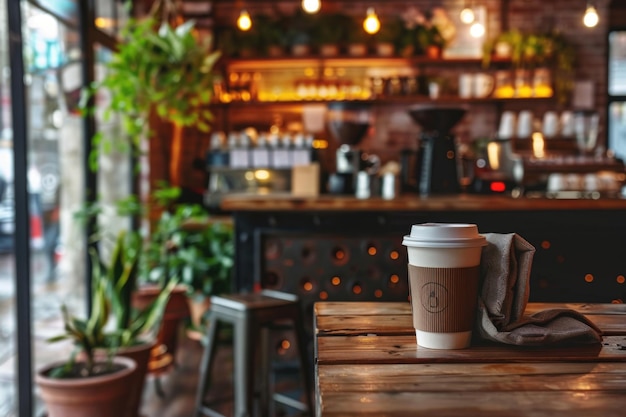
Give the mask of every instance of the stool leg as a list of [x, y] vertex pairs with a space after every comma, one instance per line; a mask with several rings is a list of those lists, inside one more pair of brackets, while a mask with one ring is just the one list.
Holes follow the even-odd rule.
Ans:
[[210, 314], [208, 319], [206, 341], [205, 349], [202, 357], [200, 369], [200, 380], [199, 380], [197, 393], [195, 417], [199, 417], [204, 415], [203, 409], [204, 407], [204, 398], [209, 388], [213, 362], [214, 360], [220, 324], [218, 320], [214, 316]]
[[264, 325], [260, 330], [260, 367], [259, 365], [260, 373], [259, 387], [260, 397], [260, 410], [261, 416], [270, 416], [270, 391], [273, 387], [269, 380], [270, 368], [269, 332], [269, 329]]
[[299, 307], [298, 309], [298, 313], [294, 322], [294, 328], [295, 328], [298, 351], [300, 356], [301, 376], [303, 383], [309, 415], [312, 416], [314, 412], [312, 396], [312, 379], [309, 364], [309, 359], [307, 353], [306, 333], [302, 324], [302, 314]]
[[252, 413], [254, 390], [254, 378], [252, 370], [253, 364], [253, 353], [252, 344], [257, 344], [254, 339], [253, 328], [249, 314], [245, 313], [243, 318], [237, 321], [235, 325], [234, 344], [235, 357], [234, 362], [235, 384], [234, 413], [234, 417], [252, 417]]

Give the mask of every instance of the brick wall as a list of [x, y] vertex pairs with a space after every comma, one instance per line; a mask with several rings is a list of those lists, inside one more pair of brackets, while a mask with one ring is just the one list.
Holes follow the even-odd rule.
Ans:
[[[487, 37], [494, 36], [504, 29], [518, 29], [524, 32], [542, 32], [552, 28], [559, 30], [575, 47], [577, 61], [575, 75], [576, 80], [591, 80], [595, 88], [594, 105], [601, 113], [604, 123], [606, 104], [606, 40], [609, 0], [596, 0], [595, 4], [600, 16], [600, 24], [594, 29], [585, 28], [582, 23], [582, 16], [586, 5], [585, 1], [561, 0], [474, 0], [473, 4], [485, 6], [488, 12]], [[391, 159], [400, 148], [407, 147], [416, 147], [419, 128], [412, 122], [403, 106], [391, 106], [378, 113], [374, 133], [361, 144], [363, 148], [374, 153], [380, 153], [383, 159]], [[469, 142], [478, 137], [493, 137], [496, 132], [500, 113], [505, 110], [519, 111], [529, 108], [539, 120], [547, 110], [561, 111], [572, 107], [568, 104], [523, 102], [500, 105], [488, 104], [472, 105], [468, 115], [455, 129], [456, 138], [461, 142]], [[458, 9], [469, 2], [460, 0], [413, 0], [409, 1], [323, 1], [323, 11], [341, 10], [349, 14], [364, 15], [366, 7], [375, 6], [378, 14], [382, 16], [396, 14], [410, 6], [425, 10], [431, 7], [440, 6], [450, 11]], [[192, 160], [204, 154], [202, 149], [208, 142], [207, 137], [194, 132], [187, 132], [181, 185], [194, 188], [203, 188], [204, 177], [192, 168]], [[292, 13], [300, 4], [295, 1], [255, 1], [244, 4], [250, 13]], [[241, 6], [240, 2], [216, 1], [213, 10], [213, 20], [216, 25], [233, 24]], [[151, 181], [161, 178], [166, 169], [160, 156], [155, 156], [151, 161]], [[456, 80], [462, 68], [451, 68], [447, 76], [452, 80]], [[605, 144], [605, 132], [600, 131], [600, 144]]]

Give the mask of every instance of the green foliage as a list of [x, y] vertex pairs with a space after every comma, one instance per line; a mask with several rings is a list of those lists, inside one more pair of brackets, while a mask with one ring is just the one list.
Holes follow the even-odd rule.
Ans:
[[338, 45], [346, 42], [352, 29], [350, 16], [340, 13], [327, 13], [323, 14], [315, 15], [313, 27], [311, 34], [311, 38], [317, 46], [327, 44], [336, 44]]
[[212, 219], [201, 205], [178, 205], [171, 211], [164, 211], [154, 229], [148, 246], [145, 251], [144, 278], [150, 282], [163, 283], [177, 277], [187, 287], [189, 295], [209, 296], [229, 291], [231, 287], [231, 278], [234, 261], [234, 246], [232, 225]]
[[[92, 111], [91, 99], [101, 90], [108, 98], [104, 113], [104, 120], [109, 120], [114, 114], [119, 115], [126, 138], [93, 137], [94, 145], [99, 145], [104, 151], [115, 148], [137, 151], [140, 139], [148, 134], [149, 117], [154, 114], [163, 120], [183, 126], [195, 127], [202, 131], [209, 131], [213, 116], [206, 106], [211, 102], [213, 87], [212, 75], [214, 66], [219, 56], [219, 52], [210, 52], [211, 38], [199, 40], [194, 32], [194, 21], [188, 21], [175, 28], [164, 22], [159, 26], [153, 17], [140, 20], [131, 19], [121, 32], [122, 39], [117, 50], [105, 65], [105, 74], [102, 80], [93, 83], [81, 98], [81, 107], [86, 114]], [[91, 156], [92, 168], [96, 168], [97, 154]]]
[[[70, 375], [76, 361], [77, 353], [82, 352], [84, 356], [86, 377], [94, 375], [95, 355], [96, 349], [100, 347], [107, 347], [113, 353], [115, 346], [105, 333], [104, 329], [110, 314], [110, 306], [107, 300], [107, 283], [98, 273], [98, 269], [94, 266], [94, 278], [92, 282], [92, 308], [90, 316], [86, 319], [77, 318], [71, 315], [64, 304], [61, 308], [63, 317], [65, 333], [48, 339], [49, 343], [68, 339], [73, 341], [75, 348], [69, 359], [63, 367], [51, 370], [50, 376], [54, 378], [62, 378]], [[91, 258], [95, 258], [93, 252]]]
[[71, 376], [78, 354], [82, 351], [86, 366], [86, 377], [94, 375], [96, 350], [103, 350], [107, 352], [109, 367], [112, 357], [119, 348], [139, 344], [145, 336], [152, 335], [160, 323], [170, 295], [178, 281], [172, 279], [163, 289], [158, 296], [146, 309], [138, 311], [132, 307], [132, 293], [136, 289], [139, 263], [142, 247], [140, 235], [133, 233], [121, 232], [118, 236], [107, 266], [93, 249], [90, 253], [93, 267], [92, 280], [92, 312], [87, 320], [79, 319], [70, 315], [66, 306], [62, 306], [65, 333], [51, 338], [47, 341], [52, 342], [69, 339], [73, 340], [76, 349], [63, 367], [57, 368], [50, 373], [51, 377], [62, 378]]
[[269, 47], [273, 46], [286, 47], [288, 42], [287, 35], [286, 24], [282, 19], [278, 19], [262, 14], [253, 17], [254, 24], [253, 29], [255, 29], [259, 39], [259, 48], [261, 53], [267, 54]]

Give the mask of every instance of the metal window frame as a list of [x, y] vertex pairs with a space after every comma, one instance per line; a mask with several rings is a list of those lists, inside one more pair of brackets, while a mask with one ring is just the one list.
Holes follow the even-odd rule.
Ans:
[[[13, 140], [15, 209], [15, 274], [14, 278], [16, 305], [16, 351], [20, 358], [16, 362], [17, 390], [17, 415], [27, 417], [32, 417], [34, 411], [32, 394], [33, 382], [33, 367], [31, 307], [30, 234], [27, 173], [28, 167], [28, 142], [26, 90], [23, 81], [25, 75], [23, 54], [22, 17], [22, 5], [26, 1], [37, 7], [50, 13], [66, 25], [76, 27], [74, 23], [44, 8], [35, 0], [6, 0], [7, 9], [9, 64], [11, 72], [10, 86], [12, 105]], [[79, 1], [79, 18], [78, 27], [81, 45], [84, 56], [82, 63], [83, 86], [88, 86], [94, 79], [94, 69], [95, 65], [94, 44], [98, 42], [114, 50], [116, 43], [114, 38], [96, 28], [94, 24], [96, 5], [95, 0]], [[83, 118], [83, 132], [84, 144], [83, 171], [87, 192], [85, 197], [86, 203], [95, 202], [98, 186], [96, 173], [89, 168], [88, 156], [92, 148], [91, 140], [96, 130], [95, 120], [93, 116]], [[84, 233], [88, 245], [93, 245], [89, 238], [95, 231], [96, 223], [95, 219], [86, 226]], [[85, 280], [86, 294], [91, 294], [91, 268], [88, 266]], [[91, 310], [90, 297], [86, 297], [87, 309]], [[85, 261], [90, 265], [90, 260], [87, 254]]]

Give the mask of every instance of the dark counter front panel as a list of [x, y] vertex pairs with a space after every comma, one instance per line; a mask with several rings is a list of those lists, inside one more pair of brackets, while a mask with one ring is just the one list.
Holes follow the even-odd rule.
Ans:
[[306, 311], [318, 300], [408, 300], [406, 248], [401, 244], [403, 236], [408, 233], [412, 224], [428, 222], [450, 222], [477, 223], [480, 232], [518, 233], [537, 248], [532, 267], [530, 300], [540, 302], [623, 302], [626, 296], [626, 210], [568, 210], [531, 211], [431, 211], [427, 212], [393, 211], [291, 211], [269, 212], [240, 211], [234, 213], [237, 237], [236, 282], [237, 289], [270, 288], [296, 293], [303, 298]]

